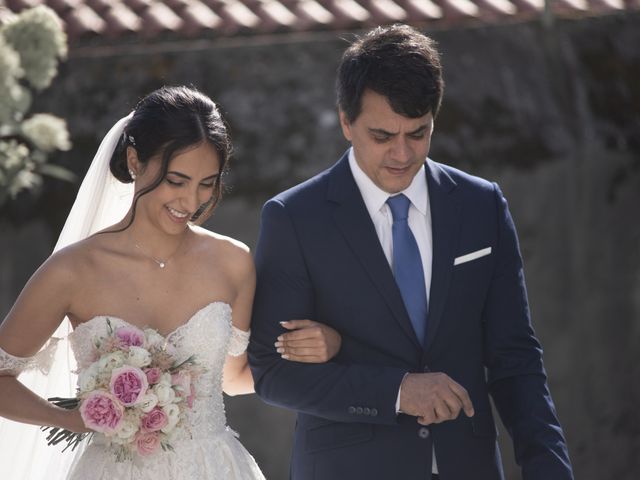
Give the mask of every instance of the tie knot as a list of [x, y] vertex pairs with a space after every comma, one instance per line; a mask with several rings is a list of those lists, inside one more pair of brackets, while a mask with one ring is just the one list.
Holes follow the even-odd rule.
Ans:
[[394, 221], [400, 221], [408, 219], [408, 212], [410, 204], [410, 200], [404, 194], [400, 194], [388, 198], [387, 203], [391, 210]]

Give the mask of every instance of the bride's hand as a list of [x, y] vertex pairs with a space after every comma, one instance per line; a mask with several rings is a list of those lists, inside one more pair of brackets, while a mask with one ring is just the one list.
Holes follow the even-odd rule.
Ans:
[[80, 414], [79, 409], [75, 408], [76, 409], [71, 409], [60, 412], [60, 427], [76, 433], [92, 432], [92, 430], [85, 426], [84, 422]]
[[341, 345], [341, 336], [336, 330], [324, 324], [310, 320], [289, 320], [291, 321], [281, 322], [282, 326], [290, 331], [279, 336], [275, 344], [278, 352], [283, 358], [288, 360], [309, 363], [325, 363], [336, 355], [340, 349]]

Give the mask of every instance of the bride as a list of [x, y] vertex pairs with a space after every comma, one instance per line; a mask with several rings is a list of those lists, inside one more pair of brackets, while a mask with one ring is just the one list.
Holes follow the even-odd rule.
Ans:
[[[117, 123], [105, 138], [86, 177], [54, 253], [30, 279], [0, 328], [0, 416], [7, 418], [0, 425], [2, 478], [143, 479], [263, 479], [259, 467], [226, 426], [222, 390], [231, 395], [254, 392], [246, 355], [255, 282], [253, 261], [245, 244], [198, 227], [221, 197], [222, 177], [231, 150], [226, 128], [215, 104], [200, 92], [184, 87], [165, 87], [145, 97], [131, 114]], [[78, 409], [62, 409], [38, 395], [63, 396], [74, 361], [80, 374], [91, 365], [93, 341], [113, 326], [152, 328], [183, 358], [194, 355], [207, 372], [196, 380], [196, 398], [171, 450], [118, 462], [107, 437], [98, 433], [71, 458], [58, 447], [43, 447], [46, 435], [18, 429], [13, 422], [59, 427], [74, 432], [89, 432]], [[279, 351], [290, 360], [321, 362], [335, 355], [340, 345], [340, 335], [326, 326], [307, 321], [294, 322], [288, 328], [313, 330], [315, 334], [297, 343], [308, 356], [298, 357], [295, 352]], [[57, 338], [68, 324], [74, 329], [62, 341]], [[67, 360], [67, 346], [73, 355]]]

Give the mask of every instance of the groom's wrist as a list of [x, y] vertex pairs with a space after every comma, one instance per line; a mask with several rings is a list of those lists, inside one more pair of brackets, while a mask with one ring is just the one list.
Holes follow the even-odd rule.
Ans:
[[402, 390], [402, 384], [407, 375], [409, 375], [408, 371], [404, 376], [400, 385], [398, 389], [397, 400], [396, 399], [395, 410], [397, 415], [403, 413], [400, 407], [401, 394]]

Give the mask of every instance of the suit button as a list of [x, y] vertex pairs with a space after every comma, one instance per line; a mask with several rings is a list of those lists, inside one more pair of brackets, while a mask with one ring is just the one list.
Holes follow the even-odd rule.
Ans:
[[352, 406], [349, 406], [348, 409], [348, 413], [351, 414], [355, 414], [356, 412], [356, 408]]
[[363, 408], [361, 407], [357, 407], [356, 410], [356, 414], [360, 415], [363, 414]]
[[431, 371], [428, 365], [425, 365], [423, 369], [424, 374], [425, 373], [427, 373], [431, 372]]
[[370, 408], [366, 407], [363, 410], [364, 415], [370, 415], [371, 411]]
[[375, 417], [376, 416], [378, 415], [378, 412], [376, 408], [372, 408], [370, 412], [370, 415]]
[[423, 439], [427, 439], [429, 437], [430, 433], [427, 427], [421, 427], [418, 432], [419, 437]]

